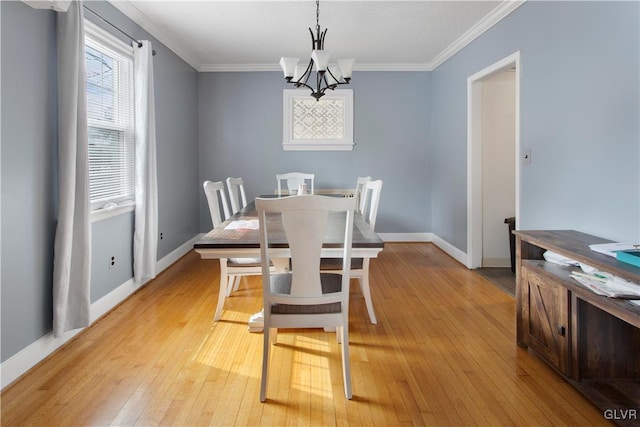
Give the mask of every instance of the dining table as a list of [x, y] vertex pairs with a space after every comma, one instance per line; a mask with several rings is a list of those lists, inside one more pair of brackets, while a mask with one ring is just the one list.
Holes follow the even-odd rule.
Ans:
[[[258, 216], [254, 200], [253, 201], [199, 239], [194, 245], [194, 249], [204, 259], [237, 258], [260, 258], [260, 238], [258, 228]], [[354, 218], [351, 258], [375, 258], [384, 249], [384, 242], [375, 232], [360, 213], [356, 212]], [[345, 215], [338, 213], [330, 213], [328, 219], [328, 232], [321, 252], [322, 258], [342, 258], [341, 244], [343, 240]], [[280, 229], [273, 228], [275, 235], [270, 235], [269, 240], [278, 247], [271, 251], [274, 257], [290, 258], [291, 255], [284, 236], [284, 231], [281, 226]], [[282, 234], [282, 238], [278, 238], [277, 233]], [[260, 197], [278, 197], [270, 195]], [[291, 197], [306, 197], [304, 196], [287, 196]]]
[[[260, 237], [258, 227], [258, 215], [255, 205], [255, 200], [251, 202], [199, 239], [194, 245], [194, 249], [202, 259], [245, 258], [260, 258]], [[371, 227], [360, 213], [354, 212], [351, 258], [376, 258], [384, 248], [384, 242]], [[327, 234], [321, 252], [322, 258], [342, 258], [343, 252], [342, 246], [344, 235], [344, 222], [347, 216], [343, 213], [328, 213], [328, 221]], [[270, 231], [269, 240], [273, 246], [270, 250], [273, 265], [277, 271], [283, 271], [288, 268], [291, 255], [281, 223], [277, 218], [266, 219], [275, 222], [276, 227], [269, 227]], [[263, 197], [282, 197], [280, 196], [268, 195]], [[285, 196], [287, 197], [306, 197], [302, 196]]]

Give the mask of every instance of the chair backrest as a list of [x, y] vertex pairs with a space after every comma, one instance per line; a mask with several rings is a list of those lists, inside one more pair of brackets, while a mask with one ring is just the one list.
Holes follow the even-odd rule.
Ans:
[[243, 184], [243, 178], [238, 178], [228, 177], [226, 181], [228, 192], [229, 197], [231, 205], [231, 212], [234, 213], [247, 206], [247, 202], [246, 195]]
[[363, 194], [365, 184], [371, 180], [371, 176], [368, 176], [364, 177], [359, 177], [357, 178], [356, 187], [354, 193], [354, 197], [356, 201], [356, 210], [361, 213], [361, 203], [363, 199], [362, 196], [362, 192]]
[[[218, 226], [230, 216], [229, 210], [224, 189], [224, 184], [220, 181], [216, 182], [206, 181], [203, 184], [204, 190], [207, 200], [212, 222], [214, 228]], [[220, 208], [220, 203], [222, 204], [224, 216], [221, 215]]]
[[[322, 304], [334, 302], [342, 302], [344, 308], [348, 308], [348, 303], [353, 225], [355, 202], [354, 198], [342, 198], [314, 195], [307, 195], [298, 197], [256, 199], [259, 222], [265, 311], [272, 303], [302, 305]], [[323, 295], [320, 276], [321, 249], [328, 234], [329, 215], [342, 215], [346, 220], [339, 236], [330, 236], [331, 244], [342, 248], [343, 267], [341, 292]], [[269, 266], [272, 250], [277, 251], [282, 245], [283, 233], [273, 232], [272, 227], [284, 229], [284, 237], [291, 253], [291, 283], [290, 294], [273, 293], [270, 284], [270, 274]]]
[[291, 173], [276, 174], [277, 186], [277, 195], [280, 196], [282, 195], [282, 181], [286, 181], [286, 187], [291, 195], [293, 190], [297, 190], [299, 185], [302, 184], [307, 183], [307, 189], [310, 194], [314, 194], [314, 182], [315, 174], [311, 173], [289, 172]]
[[362, 195], [362, 200], [360, 206], [360, 210], [366, 221], [368, 222], [372, 229], [374, 229], [376, 221], [379, 202], [383, 181], [381, 180], [376, 180], [374, 181], [369, 181], [365, 184]]

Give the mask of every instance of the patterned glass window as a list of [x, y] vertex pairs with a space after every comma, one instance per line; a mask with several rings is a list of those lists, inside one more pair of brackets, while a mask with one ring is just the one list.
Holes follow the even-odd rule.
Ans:
[[317, 101], [312, 98], [308, 99], [298, 98], [293, 100], [293, 139], [298, 140], [321, 139], [335, 139], [339, 140], [344, 138], [344, 114], [345, 102], [341, 99], [330, 99]]
[[318, 101], [310, 97], [308, 90], [284, 90], [283, 127], [283, 149], [298, 151], [353, 150], [353, 90], [337, 90], [328, 92]]

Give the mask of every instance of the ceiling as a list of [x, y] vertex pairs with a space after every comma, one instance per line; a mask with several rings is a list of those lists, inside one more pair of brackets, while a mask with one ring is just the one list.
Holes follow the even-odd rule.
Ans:
[[[278, 63], [281, 56], [298, 57], [305, 63], [311, 52], [311, 42], [308, 27], [316, 28], [316, 5], [314, 0], [281, 1], [161, 0], [111, 0], [111, 4], [128, 16], [198, 71], [255, 71], [280, 70]], [[523, 3], [524, 0], [498, 1], [417, 0], [409, 1], [387, 0], [380, 1], [368, 0], [351, 1], [323, 0], [320, 4], [320, 27], [328, 29], [325, 42], [325, 50], [331, 53], [331, 63], [340, 58], [355, 58], [354, 70], [401, 71], [428, 71], [433, 69]]]

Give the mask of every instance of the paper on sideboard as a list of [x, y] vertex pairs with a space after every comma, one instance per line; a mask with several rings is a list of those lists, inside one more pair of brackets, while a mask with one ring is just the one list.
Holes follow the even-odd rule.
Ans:
[[637, 242], [636, 244], [628, 242], [620, 242], [616, 243], [594, 244], [589, 245], [589, 248], [593, 251], [607, 255], [616, 258], [616, 251], [628, 250], [632, 250], [638, 247]]

